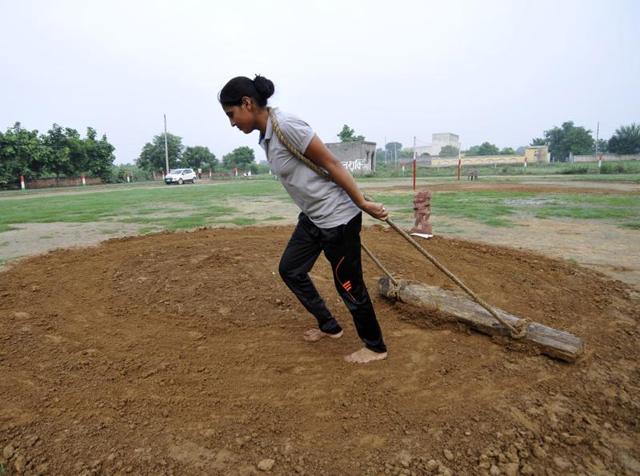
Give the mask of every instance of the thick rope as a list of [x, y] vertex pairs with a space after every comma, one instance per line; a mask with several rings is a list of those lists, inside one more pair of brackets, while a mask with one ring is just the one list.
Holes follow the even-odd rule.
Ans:
[[377, 258], [369, 249], [365, 244], [361, 242], [361, 247], [365, 252], [379, 268], [389, 279], [395, 288], [399, 287], [398, 286], [398, 282], [393, 276]]
[[[490, 313], [497, 321], [507, 328], [512, 338], [518, 339], [524, 337], [527, 331], [528, 322], [524, 319], [517, 323], [517, 327], [512, 325], [499, 315], [492, 307], [479, 297], [456, 276], [451, 272], [434, 257], [429, 253], [407, 233], [399, 227], [389, 218], [383, 220], [411, 244], [424, 256], [441, 271], [463, 290], [477, 303]], [[278, 138], [293, 155], [318, 174], [330, 180], [332, 180], [328, 172], [320, 167], [298, 151], [284, 135], [281, 130], [278, 122], [272, 109], [268, 108], [269, 115], [272, 123], [272, 127]], [[378, 260], [374, 258], [374, 262], [392, 279], [391, 274], [387, 272]], [[372, 253], [362, 245], [368, 255], [373, 258]], [[372, 201], [372, 199], [365, 194], [363, 194], [366, 201]]]

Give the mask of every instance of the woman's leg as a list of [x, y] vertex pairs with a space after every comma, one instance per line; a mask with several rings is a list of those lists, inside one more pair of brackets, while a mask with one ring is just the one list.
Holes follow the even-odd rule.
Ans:
[[341, 328], [324, 303], [308, 274], [314, 264], [322, 249], [319, 237], [319, 230], [305, 215], [301, 214], [295, 230], [281, 258], [279, 269], [280, 274], [283, 280], [307, 310], [317, 319], [320, 330], [328, 334], [337, 334], [341, 332]]
[[386, 348], [371, 300], [363, 279], [361, 261], [360, 234], [362, 219], [361, 212], [346, 225], [323, 231], [323, 246], [325, 255], [330, 262], [333, 270], [335, 287], [353, 316], [355, 326], [359, 336], [367, 348], [377, 353], [386, 353]]

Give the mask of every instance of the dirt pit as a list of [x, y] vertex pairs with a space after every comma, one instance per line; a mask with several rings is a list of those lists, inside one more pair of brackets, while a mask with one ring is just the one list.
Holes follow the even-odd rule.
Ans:
[[[345, 363], [342, 357], [360, 346], [348, 313], [333, 288], [330, 269], [321, 257], [312, 273], [317, 286], [346, 331], [344, 338], [309, 344], [300, 337], [314, 322], [281, 282], [277, 272], [279, 257], [291, 232], [291, 227], [215, 229], [110, 240], [94, 248], [61, 250], [18, 262], [0, 275], [0, 464], [7, 474], [219, 474], [223, 475], [276, 474], [340, 475], [417, 474], [640, 474], [640, 334], [639, 297], [634, 290], [597, 272], [527, 252], [438, 237], [427, 244], [429, 250], [489, 302], [519, 316], [574, 333], [586, 340], [587, 354], [575, 364], [566, 364], [538, 355], [530, 349], [492, 339], [377, 296], [377, 268], [363, 256], [366, 277], [390, 351], [388, 361], [360, 366]], [[395, 234], [374, 226], [363, 231], [364, 240], [387, 266], [403, 277], [453, 289], [446, 279]]]

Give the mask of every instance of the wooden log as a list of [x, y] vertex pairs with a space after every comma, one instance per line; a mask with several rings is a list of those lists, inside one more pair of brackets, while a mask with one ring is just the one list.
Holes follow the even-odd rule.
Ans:
[[[381, 277], [379, 281], [379, 291], [381, 295], [391, 299], [398, 299], [405, 303], [432, 310], [454, 318], [460, 322], [479, 332], [490, 335], [509, 335], [508, 330], [501, 324], [485, 309], [464, 295], [444, 290], [438, 287], [425, 285], [421, 283], [404, 280], [398, 280], [398, 286], [394, 287], [388, 277]], [[584, 345], [581, 339], [567, 332], [559, 330], [531, 321], [527, 326], [526, 335], [517, 341], [536, 346], [545, 355], [569, 362], [573, 362], [584, 352]], [[516, 325], [521, 319], [498, 308], [494, 308], [497, 314], [510, 324]]]

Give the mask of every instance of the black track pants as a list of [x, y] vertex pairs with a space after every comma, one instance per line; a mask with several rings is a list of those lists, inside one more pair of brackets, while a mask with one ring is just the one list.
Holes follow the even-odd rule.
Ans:
[[357, 332], [366, 347], [376, 352], [387, 352], [372, 303], [363, 280], [361, 263], [360, 234], [362, 219], [361, 212], [346, 224], [334, 228], [324, 229], [318, 227], [302, 212], [295, 230], [281, 258], [279, 269], [281, 277], [307, 310], [317, 318], [320, 330], [334, 335], [342, 330], [336, 319], [332, 316], [316, 289], [308, 274], [320, 253], [324, 252], [332, 267], [335, 285], [337, 290], [353, 317]]

